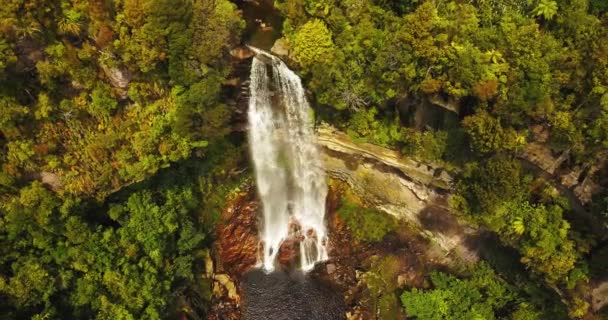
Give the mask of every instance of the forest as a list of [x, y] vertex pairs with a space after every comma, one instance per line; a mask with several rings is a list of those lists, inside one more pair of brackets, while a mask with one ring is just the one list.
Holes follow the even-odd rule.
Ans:
[[[593, 309], [591, 289], [608, 278], [608, 1], [598, 0], [275, 0], [272, 5], [281, 19], [278, 34], [290, 53], [281, 58], [301, 77], [314, 113], [314, 125], [328, 124], [345, 133], [354, 143], [375, 145], [398, 152], [401, 157], [439, 167], [454, 177], [448, 205], [452, 214], [469, 225], [485, 230], [496, 239], [496, 254], [468, 267], [429, 269], [422, 286], [398, 286], [395, 255], [378, 256], [357, 270], [365, 292], [359, 304], [375, 310], [375, 319], [608, 319], [608, 308]], [[242, 9], [249, 0], [4, 0], [0, 12], [0, 319], [209, 319], [216, 294], [205, 263], [218, 240], [216, 228], [233, 192], [251, 181], [247, 139], [232, 82], [242, 71], [234, 60], [233, 49], [248, 43], [250, 24]], [[372, 207], [346, 190], [336, 211], [358, 246], [371, 246], [410, 227]], [[549, 170], [525, 155], [539, 147], [560, 162]], [[578, 172], [571, 184], [554, 172]]]

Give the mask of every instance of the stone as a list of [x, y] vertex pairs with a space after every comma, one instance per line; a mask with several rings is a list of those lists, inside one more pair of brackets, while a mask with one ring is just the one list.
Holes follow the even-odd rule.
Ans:
[[[443, 169], [438, 166], [422, 163], [409, 158], [404, 157], [397, 151], [366, 143], [359, 144], [355, 143], [344, 133], [337, 130], [329, 125], [324, 124], [317, 128], [318, 134], [318, 144], [332, 152], [336, 153], [336, 157], [345, 162], [353, 158], [358, 162], [379, 164], [389, 170], [396, 169], [409, 179], [419, 184], [445, 190], [451, 189], [453, 178], [448, 174], [440, 174], [435, 178], [435, 173]], [[362, 157], [363, 161], [356, 160]]]
[[214, 270], [214, 263], [212, 258], [207, 249], [206, 248], [203, 252], [205, 264], [205, 275], [207, 278], [211, 278], [213, 276]]
[[524, 146], [523, 151], [520, 153], [520, 157], [532, 163], [548, 173], [552, 175], [561, 165], [567, 158], [569, 154], [567, 151], [563, 153], [558, 157], [553, 156], [552, 150], [546, 145], [542, 143], [536, 142], [529, 142]]
[[452, 97], [448, 97], [447, 99], [443, 98], [442, 96], [438, 94], [433, 94], [435, 95], [430, 95], [428, 99], [431, 104], [432, 102], [432, 104], [453, 112], [457, 114], [460, 112], [460, 101]]
[[130, 82], [130, 78], [127, 73], [127, 72], [120, 69], [116, 67], [109, 67], [102, 64], [102, 69], [109, 80], [112, 86], [116, 88], [125, 89], [127, 88]]
[[604, 281], [591, 290], [592, 302], [592, 309], [596, 312], [603, 308], [603, 307], [608, 306], [608, 281]]
[[243, 274], [252, 267], [257, 264], [259, 255], [259, 243], [257, 223], [257, 216], [259, 205], [255, 199], [255, 192], [244, 192], [229, 201], [229, 205], [222, 211], [221, 221], [216, 228], [217, 247], [218, 261], [221, 261], [221, 268], [233, 276], [238, 276]]
[[57, 174], [51, 172], [43, 171], [40, 174], [40, 179], [42, 183], [49, 186], [53, 191], [57, 191], [63, 188], [60, 178]]
[[576, 167], [566, 173], [565, 173], [560, 176], [560, 180], [561, 184], [568, 188], [571, 188], [576, 186], [579, 182], [579, 178], [583, 172], [583, 168], [580, 166], [576, 166]]
[[[402, 156], [399, 152], [367, 143], [355, 143], [345, 134], [327, 125], [321, 125], [318, 129], [318, 143], [323, 149], [324, 165], [330, 177], [346, 182], [349, 186], [365, 203], [423, 230], [421, 235], [433, 241], [444, 254], [439, 254], [447, 260], [452, 259], [447, 253], [452, 252], [463, 254], [459, 258], [472, 263], [477, 261], [478, 257], [477, 251], [470, 249], [467, 240], [477, 235], [478, 230], [474, 228], [464, 228], [467, 222], [461, 221], [449, 210], [448, 199], [452, 191], [452, 178], [450, 174], [438, 166], [421, 162]], [[450, 221], [450, 227], [427, 230], [429, 209], [433, 212], [432, 221]], [[365, 257], [359, 257], [360, 261]]]
[[254, 56], [255, 54], [252, 50], [245, 46], [241, 46], [231, 49], [230, 51], [230, 55], [234, 58], [238, 60], [245, 60], [250, 58]]
[[279, 249], [277, 256], [277, 261], [280, 265], [284, 266], [288, 266], [299, 261], [299, 247], [300, 249], [299, 239], [293, 238], [295, 237], [291, 237], [285, 240], [284, 240]]
[[334, 274], [334, 273], [336, 270], [336, 265], [332, 263], [328, 264], [327, 263], [326, 268], [327, 274], [330, 275]]
[[276, 40], [271, 49], [271, 52], [275, 55], [282, 58], [287, 58], [291, 59], [290, 52], [290, 48], [288, 43], [286, 39], [285, 38], [281, 38], [277, 40]]
[[398, 287], [400, 288], [404, 288], [407, 284], [408, 280], [408, 275], [406, 274], [399, 274], [397, 278]]
[[[220, 285], [226, 289], [228, 298], [232, 300], [234, 300], [238, 302], [240, 298], [237, 292], [237, 288], [235, 283], [234, 282], [231, 278], [231, 277], [226, 274], [217, 274], [215, 275], [214, 276], [214, 280]], [[215, 291], [215, 284], [214, 286], [214, 293]]]
[[218, 297], [222, 297], [224, 294], [223, 290], [222, 292], [222, 287], [219, 282], [214, 282], [213, 284], [212, 293], [213, 291], [213, 296]]

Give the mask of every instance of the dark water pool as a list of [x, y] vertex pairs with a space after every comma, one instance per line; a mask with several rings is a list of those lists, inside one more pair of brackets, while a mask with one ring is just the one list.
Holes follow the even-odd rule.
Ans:
[[243, 310], [242, 314], [244, 320], [340, 320], [345, 319], [345, 307], [340, 293], [310, 276], [304, 275], [299, 272], [289, 273], [279, 271], [268, 274], [256, 269], [246, 274], [242, 280], [243, 292]]

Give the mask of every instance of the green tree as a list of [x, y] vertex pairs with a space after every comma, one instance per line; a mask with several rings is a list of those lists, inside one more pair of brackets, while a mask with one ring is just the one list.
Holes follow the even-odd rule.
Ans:
[[300, 63], [303, 68], [309, 68], [316, 64], [322, 64], [330, 62], [334, 50], [334, 46], [331, 33], [328, 29], [323, 21], [317, 19], [308, 22], [298, 29], [290, 40], [292, 45], [295, 59]]
[[558, 3], [552, 0], [541, 0], [537, 5], [534, 11], [535, 16], [541, 16], [545, 18], [546, 20], [550, 20], [557, 14], [558, 10]]
[[490, 153], [500, 151], [508, 151], [513, 150], [525, 144], [525, 138], [517, 133], [516, 131], [510, 128], [504, 129], [499, 120], [493, 117], [486, 112], [482, 111], [464, 119], [462, 123], [463, 127], [470, 137], [472, 146], [475, 150], [481, 153]]
[[482, 219], [485, 214], [491, 217], [494, 212], [502, 203], [516, 199], [518, 199], [527, 194], [526, 186], [524, 186], [520, 163], [515, 160], [503, 157], [494, 157], [480, 165], [469, 166], [457, 186], [458, 192], [458, 197], [464, 200], [462, 209]]
[[578, 256], [574, 243], [569, 237], [570, 224], [562, 217], [562, 209], [557, 206], [546, 207], [542, 205], [533, 206], [526, 202], [519, 203], [506, 203], [496, 214], [495, 221], [504, 220], [505, 224], [497, 230], [502, 239], [519, 250], [522, 255], [521, 261], [531, 267], [536, 273], [541, 274], [549, 283], [557, 283], [565, 280], [569, 273], [574, 267]]
[[439, 272], [432, 272], [431, 277], [434, 289], [425, 291], [417, 289], [405, 291], [401, 296], [401, 300], [408, 316], [423, 320], [464, 319], [495, 319], [506, 310], [508, 304], [516, 301], [517, 297], [512, 288], [503, 280], [485, 263], [481, 263], [473, 270], [471, 278], [459, 279], [451, 275]]

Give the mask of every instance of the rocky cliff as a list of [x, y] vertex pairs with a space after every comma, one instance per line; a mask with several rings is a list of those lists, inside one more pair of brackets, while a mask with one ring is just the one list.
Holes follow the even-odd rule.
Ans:
[[470, 245], [479, 235], [479, 230], [462, 222], [449, 210], [448, 199], [451, 193], [453, 179], [446, 171], [438, 167], [402, 157], [398, 152], [374, 145], [354, 142], [345, 134], [327, 125], [323, 125], [318, 128], [318, 143], [322, 148], [326, 171], [331, 177], [346, 182], [358, 196], [365, 200], [368, 204], [409, 223], [415, 227], [419, 228], [420, 232], [440, 246], [447, 254], [451, 253], [466, 261], [476, 261], [478, 257], [477, 250]]

